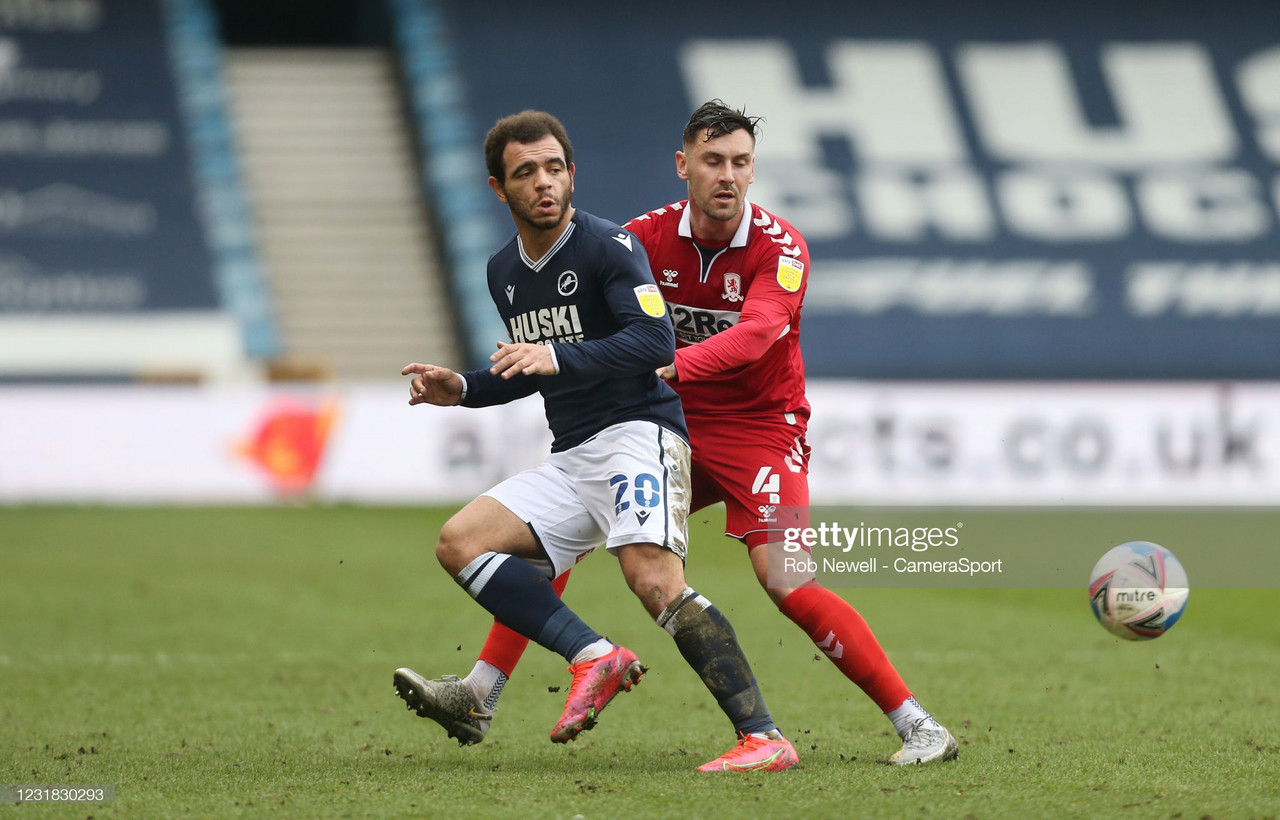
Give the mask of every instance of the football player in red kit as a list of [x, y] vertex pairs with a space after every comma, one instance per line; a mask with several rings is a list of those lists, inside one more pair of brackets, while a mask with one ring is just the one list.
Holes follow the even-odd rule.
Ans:
[[[687, 182], [689, 199], [648, 212], [624, 225], [647, 249], [653, 276], [669, 306], [677, 341], [676, 361], [659, 372], [680, 394], [692, 446], [692, 511], [723, 500], [726, 506], [726, 534], [745, 543], [757, 579], [774, 602], [850, 680], [859, 686], [891, 720], [904, 744], [889, 760], [900, 765], [954, 759], [959, 751], [954, 737], [921, 707], [887, 657], [865, 620], [846, 600], [811, 579], [794, 587], [769, 585], [770, 541], [778, 538], [777, 510], [808, 508], [806, 428], [810, 413], [799, 340], [801, 309], [810, 271], [808, 249], [798, 229], [745, 198], [753, 177], [758, 119], [713, 100], [696, 110], [684, 129], [682, 149], [675, 155], [677, 175]], [[528, 641], [496, 623], [473, 671], [463, 680], [452, 677], [431, 681], [423, 699], [430, 708], [418, 712], [441, 723], [462, 744], [479, 742], [488, 730], [496, 700]], [[566, 578], [561, 575], [555, 586], [562, 591]]]

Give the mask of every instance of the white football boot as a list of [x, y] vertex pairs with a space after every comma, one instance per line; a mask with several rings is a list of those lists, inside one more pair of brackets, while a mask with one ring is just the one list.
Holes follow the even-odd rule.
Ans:
[[890, 757], [890, 762], [899, 765], [924, 764], [955, 759], [958, 755], [958, 743], [949, 731], [931, 718], [926, 716], [915, 721], [909, 726], [903, 739], [903, 747]]

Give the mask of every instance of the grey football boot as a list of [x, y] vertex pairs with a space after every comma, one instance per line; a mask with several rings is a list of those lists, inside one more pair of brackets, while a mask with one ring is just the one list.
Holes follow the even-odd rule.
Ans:
[[427, 679], [408, 668], [400, 668], [394, 672], [394, 686], [399, 697], [404, 700], [409, 710], [424, 718], [430, 718], [445, 728], [449, 737], [457, 739], [460, 746], [481, 743], [490, 727], [493, 712], [487, 712], [456, 675], [446, 675], [439, 679]]

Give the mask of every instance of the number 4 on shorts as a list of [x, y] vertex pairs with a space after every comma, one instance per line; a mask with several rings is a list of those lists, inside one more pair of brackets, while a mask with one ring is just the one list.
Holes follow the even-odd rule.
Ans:
[[780, 498], [778, 494], [780, 490], [780, 476], [772, 470], [770, 466], [766, 465], [761, 467], [757, 473], [752, 486], [751, 494], [769, 493], [769, 503], [779, 503]]

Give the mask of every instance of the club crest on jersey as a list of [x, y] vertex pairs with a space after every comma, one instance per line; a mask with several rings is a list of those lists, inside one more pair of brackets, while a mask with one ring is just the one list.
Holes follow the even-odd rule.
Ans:
[[557, 282], [557, 291], [562, 296], [568, 296], [572, 294], [576, 291], [578, 284], [578, 278], [576, 273], [571, 270], [566, 270], [559, 275]]
[[720, 295], [723, 300], [731, 302], [739, 302], [743, 300], [741, 277], [738, 273], [726, 273], [723, 278], [724, 292]]
[[634, 291], [641, 309], [648, 315], [655, 318], [660, 318], [666, 314], [665, 303], [658, 288], [655, 284], [645, 284], [634, 287]]
[[803, 279], [804, 267], [804, 262], [785, 256], [778, 258], [777, 279], [778, 283], [784, 290], [795, 293], [800, 287]]

